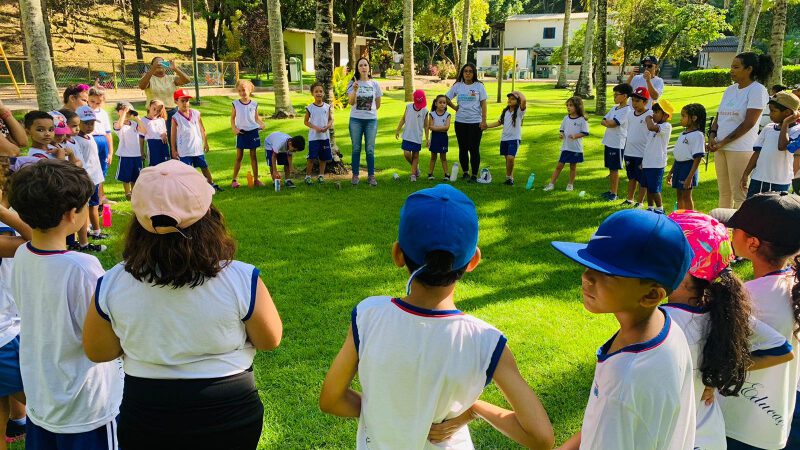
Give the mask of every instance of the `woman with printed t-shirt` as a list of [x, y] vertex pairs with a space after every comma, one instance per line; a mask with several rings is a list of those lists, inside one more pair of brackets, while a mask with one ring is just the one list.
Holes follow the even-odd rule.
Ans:
[[[172, 118], [177, 111], [177, 106], [173, 98], [173, 93], [181, 86], [188, 84], [191, 78], [184, 72], [172, 61], [166, 61], [160, 57], [156, 57], [152, 59], [150, 68], [142, 77], [139, 81], [138, 87], [145, 92], [146, 98], [145, 104], [149, 105], [150, 101], [154, 99], [160, 100], [164, 105], [167, 112], [167, 117], [166, 122], [167, 128], [168, 142], [171, 142], [171, 122]], [[175, 75], [167, 75], [166, 68], [171, 68]]]
[[719, 192], [719, 208], [738, 208], [747, 196], [740, 185], [740, 181], [753, 152], [753, 146], [758, 135], [758, 121], [768, 101], [768, 93], [763, 84], [773, 69], [773, 63], [769, 55], [757, 55], [751, 52], [737, 54], [731, 64], [730, 74], [734, 83], [725, 90], [719, 107], [708, 137], [708, 151], [716, 152], [715, 163]]
[[[480, 164], [480, 144], [482, 133], [487, 127], [486, 117], [487, 113], [487, 102], [488, 97], [483, 83], [477, 80], [477, 71], [475, 65], [467, 62], [461, 69], [455, 82], [446, 95], [448, 106], [456, 110], [455, 121], [455, 131], [459, 148], [459, 163], [463, 172], [462, 178], [467, 179], [471, 182], [476, 182]], [[452, 103], [452, 98], [457, 98], [457, 104]], [[471, 169], [471, 177], [466, 170]]]
[[349, 128], [352, 146], [352, 184], [356, 186], [359, 182], [360, 158], [363, 138], [366, 154], [369, 185], [378, 186], [374, 173], [374, 155], [377, 130], [377, 112], [381, 104], [382, 91], [378, 83], [372, 79], [369, 61], [362, 57], [357, 61], [357, 70], [347, 88], [347, 92], [351, 109]]

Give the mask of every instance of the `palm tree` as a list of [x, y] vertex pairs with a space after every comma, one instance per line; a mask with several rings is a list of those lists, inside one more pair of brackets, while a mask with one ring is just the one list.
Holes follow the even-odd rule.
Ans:
[[470, 37], [470, 21], [471, 7], [470, 0], [463, 0], [464, 6], [463, 18], [462, 27], [462, 38], [460, 60], [460, 64], [466, 64], [468, 61], [468, 52]]
[[47, 111], [58, 109], [61, 105], [55, 80], [43, 18], [40, 0], [19, 0], [21, 19], [27, 52], [30, 58], [30, 63], [37, 95], [37, 102], [39, 110]]
[[295, 113], [290, 100], [288, 80], [285, 64], [286, 64], [282, 31], [282, 24], [280, 8], [280, 0], [267, 0], [267, 11], [269, 30], [271, 62], [273, 71], [273, 84], [275, 96], [275, 109], [274, 118], [281, 118], [294, 117]]
[[773, 7], [773, 12], [772, 35], [769, 49], [769, 53], [774, 64], [774, 68], [769, 78], [768, 86], [782, 83], [783, 52], [785, 33], [787, 22], [787, 0], [775, 0]]
[[750, 15], [751, 1], [753, 0], [742, 0], [742, 21], [740, 26], [739, 35], [739, 41], [737, 47], [737, 53], [741, 53], [743, 51], [747, 30], [747, 23]]
[[584, 46], [582, 60], [581, 68], [577, 85], [575, 95], [584, 98], [592, 98], [592, 61], [593, 55], [594, 33], [595, 19], [597, 12], [597, 0], [587, 0], [589, 4], [589, 8], [585, 34]]
[[413, 0], [403, 0], [403, 60], [405, 99], [407, 101], [413, 101], [414, 81], [414, 66], [413, 43], [414, 39], [413, 16]]
[[[316, 42], [315, 51], [316, 81], [322, 83], [324, 87], [324, 103], [333, 104], [333, 73], [335, 65], [333, 59], [333, 0], [316, 0], [317, 13], [316, 14], [316, 23], [315, 38]], [[338, 155], [338, 148], [335, 143], [335, 139], [334, 128], [330, 130], [330, 140], [332, 152]]]
[[569, 50], [569, 35], [570, 19], [572, 4], [572, 0], [565, 0], [565, 8], [562, 42], [562, 62], [555, 88], [562, 89], [566, 88], [568, 85], [566, 74], [568, 66]]
[[752, 44], [754, 37], [755, 31], [763, 4], [763, 0], [756, 0], [752, 7], [747, 23], [746, 31], [742, 47], [742, 51], [747, 52], [751, 51]]
[[596, 103], [595, 114], [606, 114], [606, 75], [607, 65], [606, 61], [607, 49], [607, 18], [608, 0], [596, 0], [597, 6], [597, 53], [596, 82]]

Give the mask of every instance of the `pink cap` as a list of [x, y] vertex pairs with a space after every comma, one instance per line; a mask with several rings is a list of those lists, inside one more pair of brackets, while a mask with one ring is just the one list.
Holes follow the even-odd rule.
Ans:
[[67, 121], [65, 116], [56, 110], [48, 112], [53, 119], [55, 127], [55, 135], [72, 135], [71, 129], [67, 125]]
[[[194, 224], [208, 213], [211, 204], [214, 191], [203, 176], [192, 167], [177, 160], [170, 160], [142, 170], [132, 191], [131, 206], [139, 224], [149, 232], [159, 234], [166, 234], [178, 232]], [[157, 216], [166, 216], [175, 220], [177, 226], [161, 227], [153, 227], [152, 218]]]
[[424, 108], [427, 104], [426, 95], [424, 91], [420, 89], [414, 91], [413, 96], [413, 102], [414, 106], [417, 110]]
[[676, 222], [683, 231], [694, 253], [688, 273], [698, 278], [708, 281], [716, 279], [723, 270], [728, 267], [735, 256], [733, 252], [727, 228], [711, 216], [691, 210], [678, 210], [669, 215], [669, 218]]

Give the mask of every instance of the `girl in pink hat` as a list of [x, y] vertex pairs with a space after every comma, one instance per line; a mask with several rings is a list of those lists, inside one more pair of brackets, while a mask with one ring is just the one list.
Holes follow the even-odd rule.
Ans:
[[[402, 129], [402, 139], [401, 148], [404, 152], [404, 156], [411, 166], [410, 182], [416, 182], [419, 172], [418, 166], [419, 160], [419, 153], [422, 149], [423, 135], [429, 121], [426, 96], [424, 91], [420, 89], [413, 92], [413, 103], [408, 104], [404, 114], [401, 118], [396, 130], [395, 136], [398, 140]], [[425, 146], [428, 147], [428, 137], [425, 135]]]

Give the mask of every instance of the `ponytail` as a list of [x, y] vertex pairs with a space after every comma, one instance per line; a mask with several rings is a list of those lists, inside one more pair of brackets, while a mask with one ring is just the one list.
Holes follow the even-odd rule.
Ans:
[[[466, 266], [459, 268], [453, 268], [454, 256], [451, 252], [436, 250], [426, 254], [424, 264], [424, 268], [413, 278], [426, 286], [449, 286], [462, 278], [466, 270]], [[411, 272], [418, 270], [422, 266], [408, 258], [404, 253], [406, 265]]]
[[759, 55], [753, 52], [745, 52], [737, 55], [736, 58], [740, 60], [744, 68], [752, 67], [751, 79], [759, 82], [762, 84], [766, 84], [774, 68], [774, 63], [771, 57], [767, 54], [763, 54]]
[[[517, 105], [517, 106], [513, 112], [511, 118], [512, 122], [511, 122], [513, 127], [517, 126], [516, 125], [517, 115], [519, 109], [519, 105]], [[499, 118], [499, 122], [501, 125], [504, 124], [504, 117], [506, 112], [509, 111], [509, 107], [507, 105], [502, 111]]]

